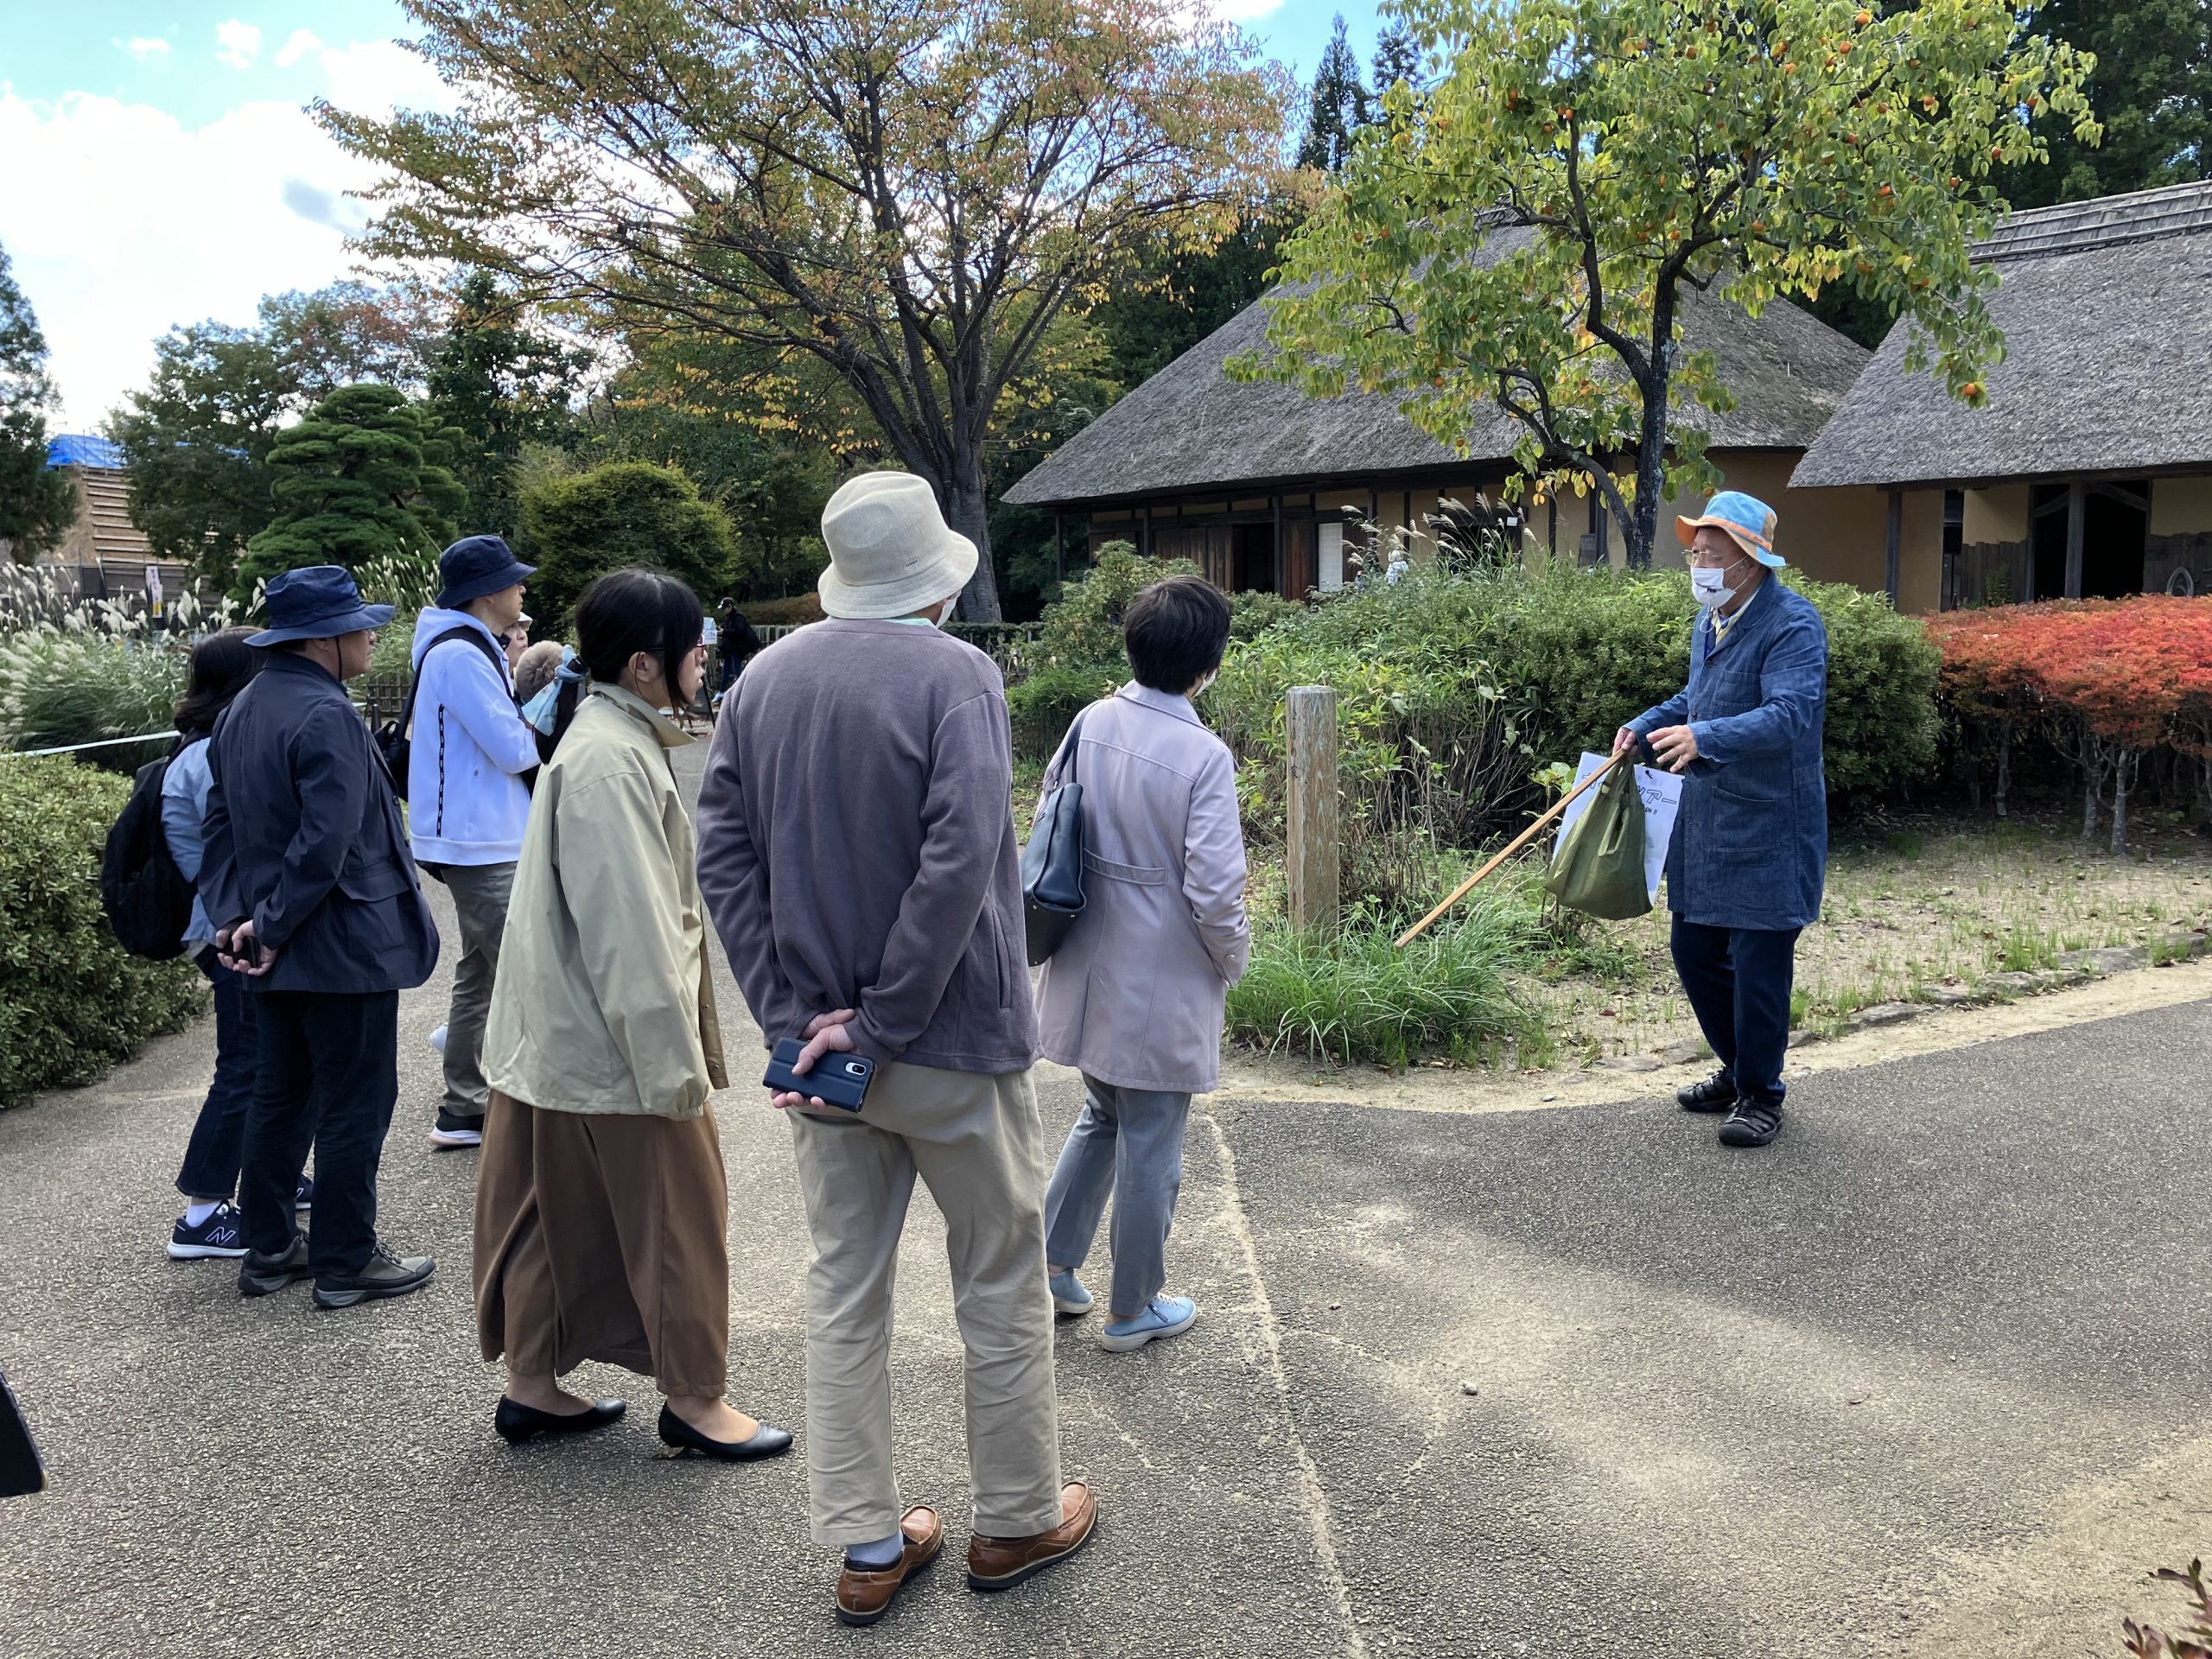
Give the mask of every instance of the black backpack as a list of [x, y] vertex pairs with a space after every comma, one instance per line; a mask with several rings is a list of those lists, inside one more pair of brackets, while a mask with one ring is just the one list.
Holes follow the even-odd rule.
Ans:
[[170, 960], [183, 954], [182, 935], [190, 920], [194, 890], [172, 858], [162, 823], [162, 793], [169, 760], [166, 757], [146, 764], [137, 772], [130, 797], [106, 839], [100, 881], [104, 906], [118, 944], [130, 955], [155, 961]]
[[[372, 739], [385, 762], [397, 798], [407, 799], [409, 771], [411, 752], [411, 728], [421, 676], [419, 669], [412, 677], [399, 720], [379, 726]], [[473, 627], [457, 626], [435, 636], [425, 649], [419, 661], [426, 665], [431, 652], [449, 641], [466, 640], [474, 644], [487, 656], [504, 679], [506, 675], [505, 658], [485, 635]], [[525, 783], [534, 782], [534, 770]]]

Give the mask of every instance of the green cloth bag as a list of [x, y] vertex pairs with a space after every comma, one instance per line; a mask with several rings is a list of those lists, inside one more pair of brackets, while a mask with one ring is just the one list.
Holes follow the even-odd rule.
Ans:
[[1630, 765], [1617, 766], [1598, 787], [1589, 805], [1565, 836], [1545, 881], [1545, 891], [1562, 906], [1607, 920], [1628, 920], [1648, 913], [1652, 907], [1645, 877], [1646, 841], [1644, 810]]

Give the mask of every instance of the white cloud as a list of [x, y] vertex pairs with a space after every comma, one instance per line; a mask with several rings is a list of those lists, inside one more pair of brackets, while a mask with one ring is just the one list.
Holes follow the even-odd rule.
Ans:
[[260, 52], [262, 32], [258, 27], [233, 19], [219, 24], [216, 32], [218, 44], [217, 59], [234, 69], [245, 70], [251, 67]]
[[289, 68], [308, 53], [319, 49], [322, 44], [319, 38], [310, 30], [301, 29], [296, 30], [274, 55], [273, 62], [280, 68]]
[[164, 38], [139, 36], [125, 41], [118, 39], [114, 43], [129, 53], [140, 62], [166, 57], [171, 49], [171, 43]]
[[[195, 129], [151, 106], [77, 92], [48, 105], [1, 89], [0, 236], [53, 349], [51, 367], [66, 404], [62, 430], [91, 430], [150, 372], [153, 340], [171, 327], [207, 319], [250, 325], [264, 294], [327, 285], [353, 268], [344, 235], [362, 224], [364, 204], [345, 194], [372, 182], [372, 169], [338, 148], [295, 103], [248, 102]], [[423, 60], [381, 43], [321, 50], [316, 60], [324, 92], [343, 107], [381, 115], [395, 106], [450, 108], [451, 99]]]

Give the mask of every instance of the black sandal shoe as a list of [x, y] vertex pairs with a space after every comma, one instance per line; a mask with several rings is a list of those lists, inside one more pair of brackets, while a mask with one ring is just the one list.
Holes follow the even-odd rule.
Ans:
[[1718, 1137], [1723, 1146], [1744, 1148], [1763, 1147], [1773, 1141], [1778, 1132], [1782, 1116], [1780, 1107], [1740, 1101], [1721, 1126]]
[[545, 1411], [515, 1402], [503, 1395], [495, 1411], [494, 1430], [512, 1445], [518, 1445], [539, 1434], [579, 1434], [608, 1426], [620, 1420], [626, 1411], [626, 1402], [619, 1398], [601, 1398], [582, 1413], [561, 1414]]
[[658, 1420], [658, 1434], [664, 1443], [678, 1452], [693, 1452], [726, 1461], [752, 1461], [779, 1455], [791, 1449], [793, 1440], [790, 1432], [762, 1423], [752, 1438], [741, 1442], [721, 1442], [709, 1438], [677, 1416], [667, 1404], [664, 1403]]
[[1738, 1102], [1733, 1078], [1725, 1066], [1707, 1078], [1678, 1090], [1676, 1099], [1683, 1110], [1700, 1113], [1730, 1111]]

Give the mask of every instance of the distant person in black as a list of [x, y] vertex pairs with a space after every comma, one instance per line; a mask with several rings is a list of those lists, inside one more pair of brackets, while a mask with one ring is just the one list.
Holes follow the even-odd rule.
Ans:
[[724, 599], [718, 620], [721, 677], [718, 689], [724, 692], [735, 682], [747, 660], [763, 648], [762, 642], [734, 601]]

